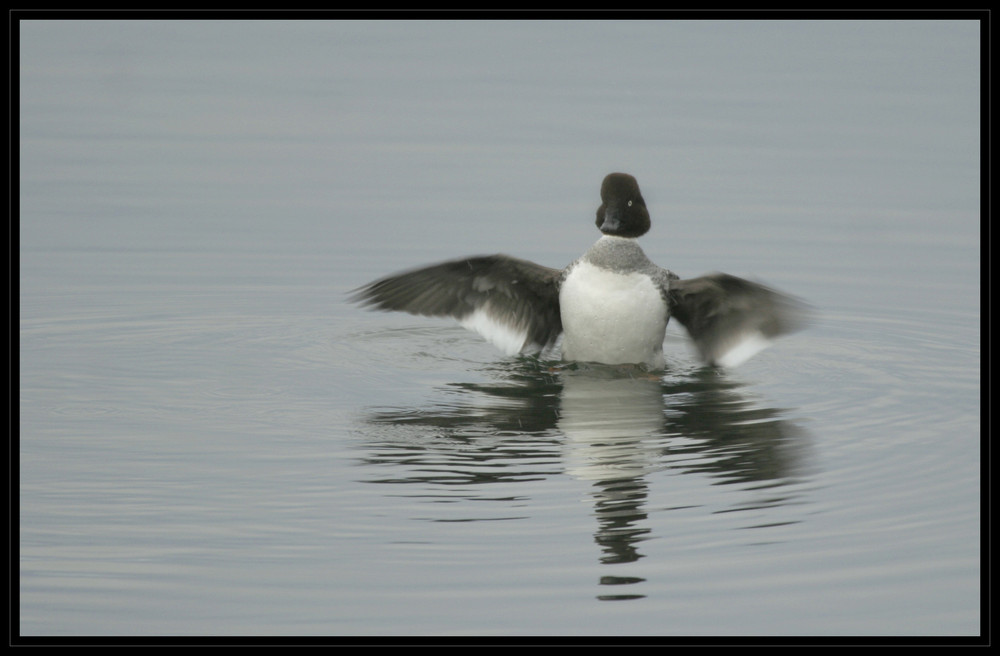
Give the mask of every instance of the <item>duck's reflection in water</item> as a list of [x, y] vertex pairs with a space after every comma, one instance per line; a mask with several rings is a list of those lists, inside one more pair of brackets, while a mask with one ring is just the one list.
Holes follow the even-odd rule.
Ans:
[[[494, 371], [495, 383], [450, 385], [449, 402], [437, 406], [372, 412], [367, 419], [373, 427], [392, 427], [394, 431], [375, 430], [367, 463], [398, 465], [384, 483], [432, 483], [460, 487], [471, 482], [481, 495], [481, 483], [525, 481], [565, 473], [592, 485], [590, 494], [597, 523], [594, 539], [600, 547], [600, 562], [609, 565], [633, 562], [643, 557], [639, 545], [651, 535], [648, 520], [649, 474], [660, 471], [703, 474], [717, 482], [779, 487], [800, 474], [806, 440], [803, 431], [782, 417], [783, 411], [762, 406], [728, 376], [704, 367], [656, 376], [631, 367], [564, 366], [523, 359]], [[641, 583], [641, 577], [602, 575], [601, 585], [614, 586]], [[776, 492], [757, 504], [783, 505], [792, 499]], [[599, 598], [613, 600], [636, 598], [638, 594], [607, 594]]]
[[[631, 562], [641, 558], [637, 546], [651, 530], [646, 524], [645, 502], [648, 496], [647, 474], [658, 468], [664, 428], [664, 399], [660, 380], [642, 376], [618, 375], [611, 369], [566, 372], [561, 400], [561, 411], [557, 426], [567, 438], [564, 443], [566, 469], [572, 476], [594, 483], [591, 493], [598, 526], [595, 539], [602, 549], [601, 562], [607, 564]], [[604, 583], [623, 583], [617, 577], [605, 577]]]

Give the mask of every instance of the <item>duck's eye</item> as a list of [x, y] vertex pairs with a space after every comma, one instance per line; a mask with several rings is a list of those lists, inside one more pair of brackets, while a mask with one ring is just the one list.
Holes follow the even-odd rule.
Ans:
[[630, 199], [627, 204], [630, 208], [632, 206], [632, 202]]

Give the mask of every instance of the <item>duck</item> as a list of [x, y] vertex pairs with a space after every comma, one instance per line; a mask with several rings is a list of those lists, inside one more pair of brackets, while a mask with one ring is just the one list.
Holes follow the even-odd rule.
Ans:
[[808, 311], [806, 305], [798, 299], [756, 282], [719, 272], [686, 279], [651, 262], [637, 242], [651, 227], [650, 215], [635, 178], [627, 173], [609, 173], [602, 181], [595, 223], [602, 235], [590, 249], [562, 270], [503, 254], [472, 256], [404, 271], [374, 281], [351, 291], [351, 301], [371, 309], [456, 319], [463, 326], [478, 333], [508, 355], [534, 355], [559, 347], [562, 361], [614, 365], [637, 365], [649, 370], [665, 368], [663, 346], [667, 325], [672, 316], [684, 327], [704, 365], [723, 368], [737, 367], [781, 336], [803, 328]]

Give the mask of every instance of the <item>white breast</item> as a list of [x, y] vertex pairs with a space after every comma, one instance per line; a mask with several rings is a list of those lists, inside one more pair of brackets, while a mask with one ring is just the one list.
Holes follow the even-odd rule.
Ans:
[[564, 359], [610, 364], [641, 363], [658, 368], [664, 365], [662, 348], [668, 317], [667, 309], [659, 289], [648, 276], [638, 273], [618, 273], [581, 261], [571, 271], [560, 287], [560, 310], [564, 334], [562, 352]]

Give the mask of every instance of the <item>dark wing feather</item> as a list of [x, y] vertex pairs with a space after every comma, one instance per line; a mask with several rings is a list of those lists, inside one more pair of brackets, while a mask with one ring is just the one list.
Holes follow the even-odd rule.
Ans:
[[[551, 346], [562, 332], [558, 296], [562, 271], [504, 255], [474, 257], [442, 263], [400, 273], [376, 281], [353, 291], [352, 300], [379, 310], [398, 311], [427, 316], [452, 317], [464, 322], [477, 313], [493, 324], [517, 335], [517, 343], [523, 333], [523, 343], [515, 344], [516, 352], [535, 350]], [[501, 347], [510, 343], [497, 341], [480, 321], [473, 328]]]
[[736, 365], [751, 356], [776, 337], [801, 329], [805, 326], [809, 312], [806, 305], [795, 299], [763, 285], [722, 273], [715, 273], [697, 278], [671, 281], [668, 293], [672, 315], [685, 327], [705, 361], [711, 364]]

